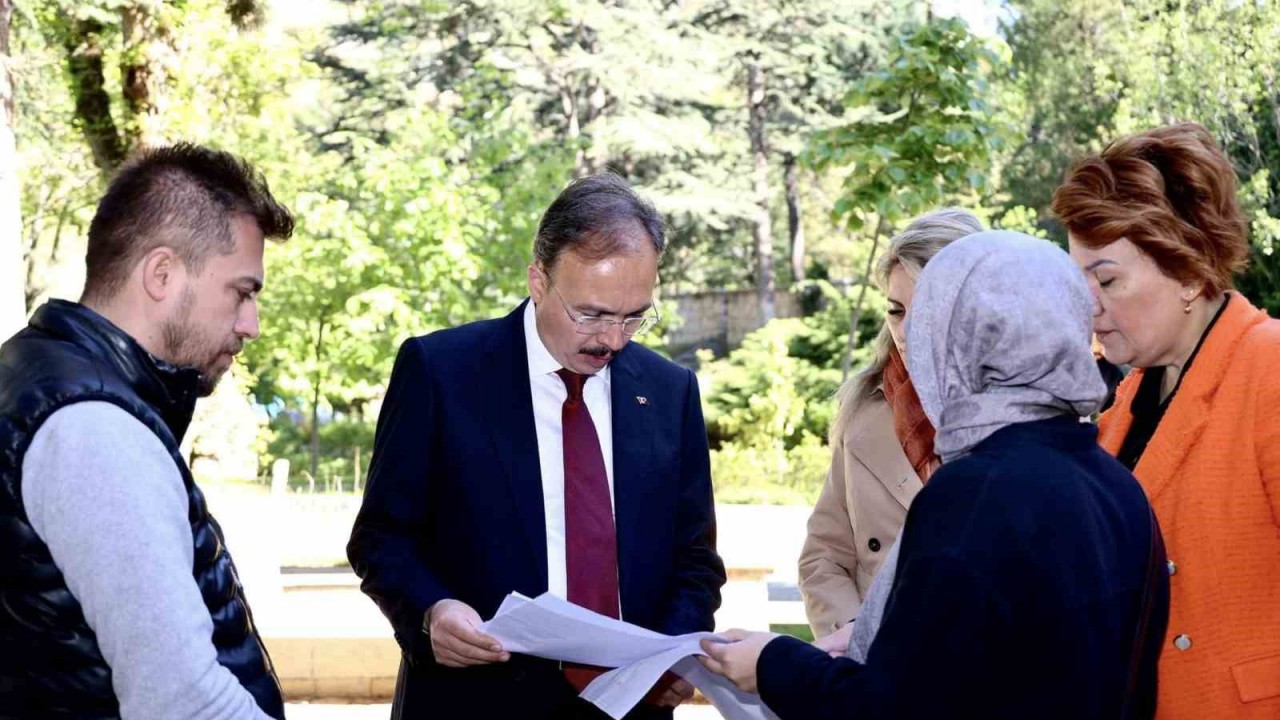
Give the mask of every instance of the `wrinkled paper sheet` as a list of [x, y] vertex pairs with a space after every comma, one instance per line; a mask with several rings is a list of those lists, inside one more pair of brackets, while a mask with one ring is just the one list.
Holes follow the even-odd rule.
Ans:
[[615, 720], [619, 720], [641, 700], [668, 669], [683, 677], [707, 697], [727, 720], [778, 720], [757, 695], [742, 692], [726, 679], [705, 669], [694, 656], [704, 654], [698, 643], [704, 638], [723, 639], [711, 633], [705, 632], [668, 636], [590, 611], [547, 593], [534, 599], [512, 592], [504, 601], [493, 618], [481, 626], [482, 631], [496, 638], [507, 652], [526, 654], [559, 661], [613, 668], [590, 683], [580, 695]]

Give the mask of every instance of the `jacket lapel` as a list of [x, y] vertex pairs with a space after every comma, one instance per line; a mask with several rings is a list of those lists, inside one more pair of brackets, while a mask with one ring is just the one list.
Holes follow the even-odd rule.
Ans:
[[524, 333], [523, 318], [526, 301], [501, 321], [502, 326], [491, 338], [488, 349], [489, 376], [495, 381], [486, 384], [486, 396], [481, 417], [493, 419], [487, 423], [496, 456], [504, 471], [522, 526], [545, 589], [547, 581], [546, 533], [540, 464]]
[[1194, 377], [1196, 367], [1208, 358], [1198, 357], [1189, 375], [1171, 403], [1134, 470], [1134, 475], [1141, 478], [1149, 498], [1153, 500], [1160, 495], [1177, 474], [1190, 448], [1198, 439], [1209, 413], [1209, 398], [1200, 393], [1192, 395], [1185, 383]]
[[[1153, 500], [1163, 492], [1178, 475], [1190, 449], [1197, 441], [1206, 424], [1214, 396], [1226, 374], [1234, 348], [1251, 327], [1266, 318], [1265, 314], [1255, 308], [1241, 295], [1233, 292], [1226, 308], [1201, 346], [1134, 471]], [[1131, 406], [1142, 374], [1135, 372], [1135, 377], [1126, 380], [1126, 392], [1122, 405], [1116, 408], [1117, 418], [1106, 421], [1105, 436], [1099, 436], [1104, 447], [1114, 454], [1118, 451], [1132, 424]]]
[[893, 429], [892, 409], [879, 395], [872, 412], [865, 413], [862, 421], [855, 424], [846, 436], [846, 462], [860, 462], [877, 479], [903, 508], [908, 508], [913, 498], [924, 486], [907, 458]]
[[[633, 578], [638, 577], [636, 563], [643, 562], [645, 519], [653, 517], [651, 506], [660, 500], [656, 492], [657, 484], [650, 471], [654, 455], [654, 428], [656, 408], [649, 402], [653, 394], [647, 391], [644, 374], [635, 361], [637, 355], [624, 349], [611, 363], [611, 410], [615, 520], [618, 551], [620, 597], [625, 615], [627, 607], [635, 607], [627, 601]], [[672, 409], [663, 408], [664, 416], [668, 416]]]

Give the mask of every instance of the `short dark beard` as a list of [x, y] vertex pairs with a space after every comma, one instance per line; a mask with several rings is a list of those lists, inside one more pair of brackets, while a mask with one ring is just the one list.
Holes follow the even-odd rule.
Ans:
[[222, 374], [212, 375], [200, 372], [197, 382], [197, 397], [203, 398], [208, 397], [213, 393], [221, 379]]
[[[201, 367], [201, 355], [208, 354], [208, 350], [198, 339], [194, 339], [190, 332], [190, 321], [195, 302], [195, 294], [189, 287], [184, 290], [174, 317], [164, 323], [161, 329], [163, 347], [167, 361], [176, 366], [183, 367], [192, 367], [198, 371], [197, 391], [198, 397], [207, 397], [212, 394], [221, 378], [221, 374], [211, 374], [206, 367]], [[216, 353], [208, 362], [212, 363], [217, 357]]]

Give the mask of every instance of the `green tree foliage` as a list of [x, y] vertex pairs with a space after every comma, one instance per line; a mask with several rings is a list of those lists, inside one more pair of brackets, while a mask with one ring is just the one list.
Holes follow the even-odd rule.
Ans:
[[960, 21], [952, 19], [928, 23], [905, 33], [895, 44], [886, 68], [857, 81], [846, 100], [854, 115], [847, 124], [819, 133], [811, 149], [811, 160], [819, 169], [842, 168], [846, 170], [841, 195], [834, 203], [833, 214], [855, 230], [863, 228], [869, 218], [875, 217], [870, 250], [850, 316], [842, 373], [849, 374], [861, 316], [880, 237], [895, 224], [961, 193], [981, 192], [988, 185], [987, 167], [1002, 144], [1002, 133], [987, 104], [989, 89], [985, 77], [1000, 59]]
[[15, 101], [11, 38], [13, 7], [11, 0], [0, 0], [0, 337], [8, 335], [20, 329], [26, 316], [23, 292], [23, 259], [21, 209], [21, 192], [16, 171], [18, 164], [14, 117]]
[[1063, 3], [1037, 0], [1011, 3], [1012, 17], [1002, 28], [1012, 59], [1003, 72], [998, 74], [1003, 110], [1017, 126], [1015, 138], [1002, 161], [1008, 204], [1029, 207], [1041, 218], [1048, 218], [1053, 191], [1061, 181], [1071, 157], [1098, 149], [1117, 133], [1114, 120], [1130, 80], [1125, 66], [1128, 57], [1139, 53], [1124, 25], [1125, 3], [1120, 0], [1079, 0]]
[[[17, 152], [8, 156], [0, 134], [0, 176], [20, 178], [20, 236], [0, 251], [22, 254], [24, 310], [50, 295], [75, 296], [83, 279], [84, 235], [106, 175], [134, 148], [183, 138], [231, 150], [253, 160], [299, 217], [294, 239], [268, 248], [261, 339], [250, 344], [227, 397], [251, 395], [256, 405], [213, 405], [210, 429], [228, 418], [253, 430], [268, 414], [267, 459], [286, 457], [322, 488], [338, 477], [349, 488], [366, 462], [373, 420], [397, 346], [407, 336], [501, 313], [524, 295], [524, 268], [539, 215], [569, 178], [609, 167], [654, 199], [669, 221], [669, 248], [662, 267], [663, 295], [685, 290], [789, 287], [805, 296], [806, 317], [769, 322], [724, 358], [703, 357], [700, 371], [721, 499], [804, 500], [816, 492], [828, 460], [823, 442], [841, 375], [865, 363], [884, 300], [867, 282], [882, 241], [911, 217], [940, 205], [960, 203], [993, 224], [1063, 238], [1046, 208], [1070, 161], [1122, 134], [1181, 119], [1202, 121], [1219, 138], [1237, 166], [1255, 250], [1253, 269], [1239, 281], [1248, 296], [1280, 314], [1280, 87], [1280, 5], [1232, 0], [1018, 0], [1008, 3], [1000, 38], [977, 40], [956, 21], [930, 20], [922, 4], [840, 0], [722, 0], [598, 2], [594, 0], [343, 0], [273, 5], [263, 0], [0, 0], [0, 19], [11, 23], [0, 93]], [[202, 457], [231, 455], [213, 436], [196, 432], [192, 453]]]
[[1062, 230], [1050, 217], [1048, 207], [1055, 189], [1074, 158], [1098, 150], [1118, 136], [1186, 119], [1202, 123], [1216, 135], [1235, 165], [1241, 185], [1240, 198], [1249, 218], [1254, 251], [1252, 269], [1239, 279], [1241, 290], [1276, 314], [1280, 309], [1280, 261], [1273, 252], [1280, 227], [1280, 184], [1275, 169], [1280, 166], [1280, 91], [1276, 78], [1280, 60], [1280, 6], [1273, 2], [1236, 2], [1229, 0], [1182, 2], [1099, 0], [1026, 0], [1010, 3], [1010, 18], [1002, 29], [1012, 54], [1009, 70], [997, 80], [1019, 138], [999, 164], [1002, 207], [1024, 206], [1037, 212], [1037, 223], [1059, 241], [1065, 240]]
[[391, 145], [396, 137], [383, 126], [384, 109], [418, 103], [447, 111], [458, 142], [453, 153], [470, 167], [476, 179], [499, 191], [507, 241], [526, 252], [539, 214], [568, 177], [612, 168], [642, 187], [675, 219], [692, 212], [714, 227], [736, 213], [732, 197], [700, 179], [699, 167], [713, 164], [719, 151], [706, 110], [728, 101], [712, 63], [715, 54], [693, 42], [679, 6], [645, 2], [617, 6], [582, 0], [552, 3], [475, 0], [447, 5], [429, 0], [385, 0], [368, 4], [347, 23], [334, 29], [334, 43], [319, 58], [347, 92], [333, 141], [361, 134]]
[[245, 401], [250, 374], [241, 366], [234, 366], [223, 378], [211, 396], [197, 404], [191, 427], [183, 442], [183, 453], [194, 473], [204, 478], [235, 480], [249, 479], [261, 476], [260, 460], [266, 448], [265, 416]]
[[[831, 123], [848, 82], [883, 60], [885, 41], [900, 12], [875, 3], [708, 0], [688, 3], [636, 2], [472, 0], [448, 4], [425, 0], [380, 0], [353, 6], [351, 20], [333, 28], [332, 40], [316, 57], [344, 92], [326, 141], [340, 146], [359, 133], [391, 145], [397, 141], [382, 125], [386, 109], [407, 105], [430, 106], [448, 114], [458, 141], [454, 155], [469, 166], [474, 180], [494, 188], [502, 198], [497, 241], [525, 250], [540, 211], [569, 176], [610, 168], [641, 188], [668, 217], [670, 246], [662, 268], [666, 288], [752, 287], [760, 264], [754, 234], [765, 208], [769, 226], [782, 221], [788, 201], [819, 246], [831, 228], [804, 222], [803, 205], [825, 217], [822, 198], [807, 198], [806, 177], [783, 183], [785, 158], [800, 153], [811, 130]], [[754, 190], [745, 66], [746, 57], [755, 57], [768, 78], [759, 108], [764, 115], [769, 196], [762, 200]]]
[[24, 5], [13, 16], [12, 46], [15, 58], [13, 69], [15, 102], [16, 174], [20, 182], [22, 234], [21, 238], [24, 317], [49, 293], [68, 295], [78, 291], [83, 281], [83, 240], [100, 187], [100, 172], [81, 133], [74, 125], [75, 102], [66, 83], [66, 61], [62, 47], [51, 43], [39, 25], [38, 5], [34, 10]]
[[364, 419], [364, 406], [382, 393], [397, 347], [406, 337], [494, 313], [514, 301], [516, 274], [494, 276], [493, 245], [489, 243], [491, 199], [482, 187], [469, 187], [465, 168], [448, 164], [440, 156], [452, 139], [441, 119], [425, 113], [414, 118], [415, 143], [364, 148], [359, 167], [346, 167], [330, 157], [331, 167], [320, 167], [313, 191], [300, 191], [294, 204], [300, 221], [297, 239], [271, 249], [269, 291], [261, 297], [264, 337], [247, 347], [246, 358], [259, 375], [256, 398], [271, 407], [309, 411], [313, 445], [311, 469], [314, 475], [319, 458], [319, 417], [325, 410]]
[[[802, 318], [776, 319], [746, 337], [740, 347], [715, 360], [705, 350], [700, 356], [699, 372], [709, 436], [717, 498], [727, 502], [810, 503], [816, 499], [831, 459], [824, 439], [836, 409], [834, 397], [842, 378], [841, 365], [851, 301], [848, 295], [824, 281], [811, 281], [804, 295], [813, 312]], [[879, 318], [867, 313], [859, 326], [859, 336], [867, 341], [878, 332]], [[868, 361], [872, 345], [863, 341], [854, 355], [854, 363], [860, 366]], [[876, 308], [885, 305], [884, 297], [873, 289], [870, 301]]]
[[[398, 342], [409, 335], [490, 314], [516, 297], [518, 276], [507, 272], [505, 249], [490, 242], [495, 218], [493, 189], [472, 183], [467, 167], [449, 161], [457, 140], [444, 113], [405, 106], [380, 118], [396, 134], [396, 146], [380, 145], [355, 135], [344, 153], [322, 145], [319, 135], [335, 93], [317, 66], [298, 61], [323, 40], [318, 31], [273, 32], [273, 52], [263, 53], [264, 30], [237, 29], [223, 2], [191, 0], [180, 7], [166, 5], [149, 8], [166, 20], [164, 33], [174, 48], [188, 49], [199, 39], [199, 52], [181, 53], [166, 59], [161, 140], [196, 139], [246, 156], [270, 179], [274, 192], [298, 213], [298, 232], [290, 242], [267, 249], [267, 288], [260, 298], [264, 337], [248, 345], [244, 356], [254, 397], [277, 416], [300, 419], [310, 437], [311, 471], [318, 470], [320, 420], [338, 413], [363, 418], [362, 407], [382, 391]], [[69, 13], [53, 2], [32, 17], [36, 24], [21, 35], [31, 58], [40, 60], [38, 84], [20, 87], [30, 123], [23, 154], [32, 159], [24, 179], [30, 303], [56, 283], [58, 294], [75, 296], [82, 276], [58, 283], [48, 267], [82, 262], [84, 233], [101, 185], [100, 135], [85, 134], [73, 64], [64, 45], [54, 43], [77, 17], [101, 23], [104, 43], [121, 56], [119, 6], [82, 4]], [[128, 75], [102, 74], [112, 120], [132, 117], [115, 81]], [[121, 61], [108, 53], [102, 67], [121, 67]], [[65, 163], [38, 162], [48, 157], [65, 157]]]
[[110, 174], [134, 149], [164, 142], [169, 134], [169, 123], [176, 113], [169, 112], [172, 83], [181, 73], [185, 48], [212, 13], [224, 14], [237, 29], [255, 27], [264, 10], [259, 0], [228, 0], [225, 4], [211, 0], [176, 3], [159, 0], [41, 0], [32, 3], [29, 12], [48, 45], [61, 51], [64, 75], [74, 106], [74, 123], [91, 150], [94, 161], [103, 174]]
[[703, 353], [699, 376], [705, 386], [704, 409], [712, 451], [713, 475], [719, 499], [777, 502], [814, 499], [825, 475], [826, 451], [823, 438], [832, 413], [832, 399], [840, 378], [839, 371], [816, 364], [798, 354], [812, 347], [813, 328], [799, 318], [776, 319], [746, 337], [741, 347], [718, 361]]
[[775, 267], [775, 220], [776, 176], [781, 174], [788, 215], [789, 270], [793, 280], [805, 279], [805, 251], [797, 160], [814, 131], [832, 125], [843, 110], [840, 101], [847, 87], [882, 60], [886, 29], [895, 27], [907, 13], [905, 4], [817, 0], [802, 2], [770, 2], [759, 0], [715, 0], [701, 4], [692, 22], [723, 48], [722, 61], [746, 111], [724, 118], [742, 131], [750, 154], [750, 194], [752, 205], [748, 219], [751, 226], [754, 282], [763, 322], [774, 317]]
[[926, 24], [898, 40], [886, 68], [867, 76], [854, 86], [846, 101], [855, 114], [850, 123], [820, 134], [812, 150], [813, 162], [820, 168], [848, 168], [842, 195], [832, 209], [855, 229], [862, 227], [870, 216], [892, 222], [911, 217], [965, 190], [982, 190], [988, 181], [985, 170], [1003, 142], [1001, 129], [993, 124], [988, 99], [987, 71], [1000, 63], [998, 56], [970, 33], [961, 21], [952, 19]]

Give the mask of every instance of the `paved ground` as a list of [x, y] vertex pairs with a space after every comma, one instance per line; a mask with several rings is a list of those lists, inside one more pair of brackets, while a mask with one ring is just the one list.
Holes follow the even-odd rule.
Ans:
[[[332, 705], [299, 703], [288, 705], [287, 714], [288, 720], [387, 720], [390, 714], [390, 705]], [[675, 720], [721, 720], [722, 716], [711, 706], [687, 706], [676, 709]]]

